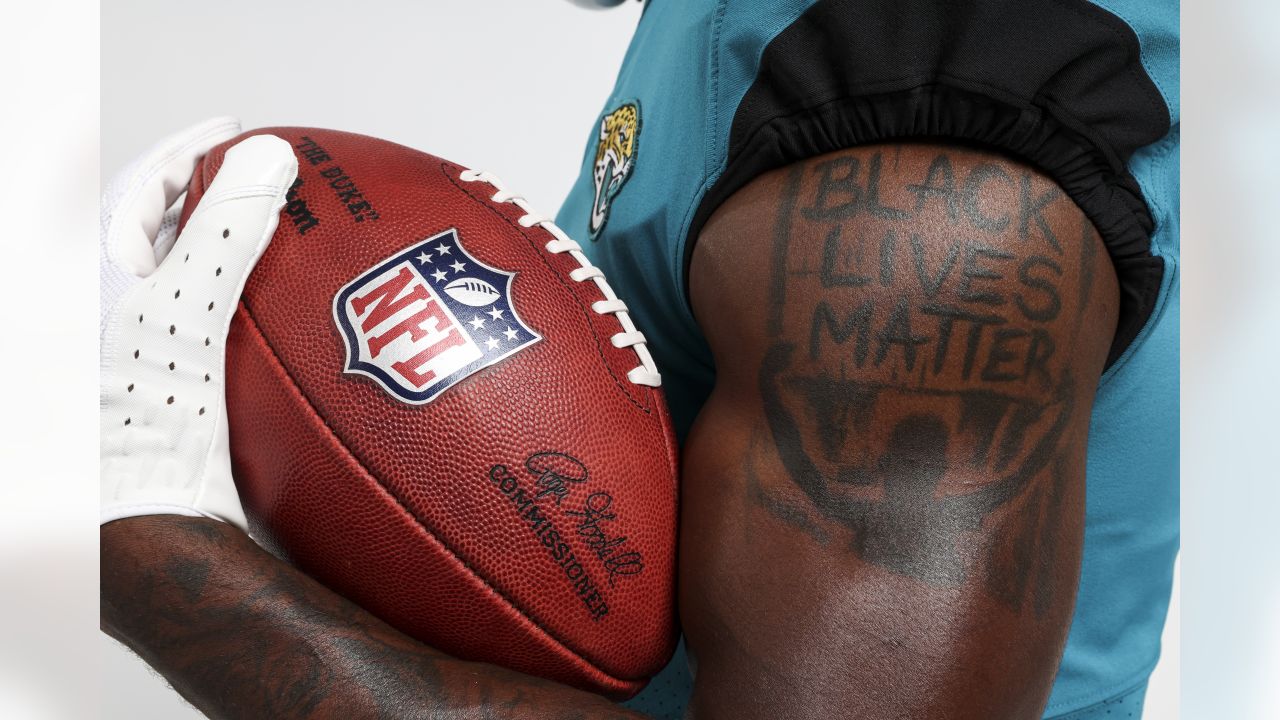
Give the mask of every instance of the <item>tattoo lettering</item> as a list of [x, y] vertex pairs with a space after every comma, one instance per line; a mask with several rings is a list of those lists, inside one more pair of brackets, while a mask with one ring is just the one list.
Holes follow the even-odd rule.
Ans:
[[[827, 523], [846, 528], [850, 549], [862, 560], [928, 583], [951, 586], [979, 576], [993, 595], [1014, 608], [1028, 602], [1041, 614], [1051, 605], [1054, 557], [1069, 458], [1067, 436], [1078, 416], [1077, 383], [1065, 353], [1076, 340], [1093, 279], [1096, 233], [1081, 213], [1068, 214], [1082, 229], [1065, 233], [1059, 204], [1071, 202], [1050, 180], [961, 151], [939, 152], [926, 164], [900, 168], [869, 149], [823, 158], [789, 172], [779, 196], [773, 231], [766, 334], [770, 341], [757, 377], [770, 447], [812, 508], [807, 511], [761, 483], [748, 457], [749, 497], [772, 516], [826, 543], [832, 539]], [[1017, 513], [993, 538], [980, 532], [993, 512]], [[1068, 267], [1085, 268], [1078, 281], [1065, 282]]]

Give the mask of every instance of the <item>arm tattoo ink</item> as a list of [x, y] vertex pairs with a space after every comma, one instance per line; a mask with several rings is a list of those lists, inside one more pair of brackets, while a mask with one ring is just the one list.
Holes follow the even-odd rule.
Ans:
[[[1070, 350], [1086, 327], [1085, 310], [1093, 285], [1098, 239], [1091, 225], [1051, 182], [1030, 172], [942, 150], [918, 167], [901, 169], [878, 150], [848, 153], [794, 166], [782, 181], [773, 222], [765, 351], [757, 379], [770, 444], [791, 482], [808, 498], [813, 518], [804, 518], [759, 479], [749, 485], [751, 500], [785, 522], [826, 542], [832, 539], [814, 518], [844, 527], [848, 551], [869, 562], [908, 577], [946, 587], [977, 578], [993, 596], [1015, 609], [1029, 602], [1038, 613], [1050, 606], [1065, 483], [1078, 441], [1080, 388]], [[994, 512], [1008, 515], [993, 534], [983, 531]], [[1080, 225], [1079, 231], [1064, 229], [1063, 216]], [[1068, 283], [1067, 265], [1080, 269]]]

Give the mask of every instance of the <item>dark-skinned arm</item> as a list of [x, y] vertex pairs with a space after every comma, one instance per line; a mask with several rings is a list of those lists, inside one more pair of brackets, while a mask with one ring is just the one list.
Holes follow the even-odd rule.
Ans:
[[1081, 558], [1086, 442], [1091, 405], [1117, 321], [1118, 289], [1109, 258], [1093, 226], [1055, 183], [1031, 168], [996, 154], [956, 147], [901, 143], [838, 152], [762, 175], [723, 203], [703, 229], [693, 252], [689, 277], [693, 309], [714, 353], [718, 381], [684, 448], [680, 612], [696, 670], [693, 713], [696, 718], [1039, 719], [1048, 696], [1070, 624]]
[[213, 718], [470, 718], [573, 719], [638, 717], [596, 695], [485, 664], [457, 660], [410, 639], [257, 546], [239, 529], [218, 521], [159, 514], [115, 521], [101, 527], [101, 619], [103, 630], [135, 651], [193, 705]]

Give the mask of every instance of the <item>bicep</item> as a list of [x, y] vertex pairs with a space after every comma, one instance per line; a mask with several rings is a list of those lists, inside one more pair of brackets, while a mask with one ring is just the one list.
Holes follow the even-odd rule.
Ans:
[[717, 383], [686, 444], [682, 507], [682, 615], [697, 666], [695, 708], [706, 716], [810, 712], [882, 718], [889, 709], [916, 718], [946, 708], [952, 717], [1031, 717], [1046, 699], [1071, 615], [1082, 540], [1085, 444], [1093, 394], [1115, 329], [1119, 293], [1108, 257], [1088, 219], [1051, 181], [1028, 167], [995, 155], [956, 147], [904, 144], [867, 147], [827, 155], [761, 176], [720, 206], [699, 237], [690, 268], [692, 302], [716, 359]]

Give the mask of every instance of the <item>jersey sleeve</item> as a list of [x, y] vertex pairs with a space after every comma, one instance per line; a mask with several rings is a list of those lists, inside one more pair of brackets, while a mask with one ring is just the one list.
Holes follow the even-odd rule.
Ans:
[[1168, 135], [1174, 115], [1159, 88], [1142, 66], [1140, 38], [1125, 20], [1086, 0], [894, 0], [818, 0], [764, 44], [752, 82], [730, 112], [724, 167], [698, 204], [687, 236], [693, 240], [718, 205], [760, 173], [820, 154], [859, 145], [912, 138], [961, 141], [1001, 151], [1036, 166], [1053, 178], [1094, 223], [1113, 258], [1121, 286], [1121, 316], [1107, 365], [1113, 363], [1138, 334], [1153, 310], [1160, 288], [1164, 261], [1151, 253], [1152, 214], [1127, 164], [1134, 153]]

